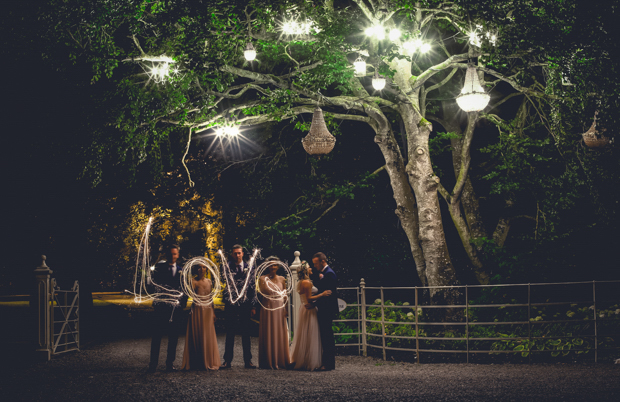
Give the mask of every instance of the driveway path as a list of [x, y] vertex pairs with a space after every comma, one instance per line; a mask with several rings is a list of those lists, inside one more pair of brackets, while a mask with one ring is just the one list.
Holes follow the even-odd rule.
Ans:
[[[312, 372], [247, 370], [243, 368], [240, 339], [237, 339], [233, 368], [227, 371], [166, 373], [162, 370], [150, 375], [145, 372], [148, 362], [150, 339], [124, 339], [116, 341], [89, 346], [78, 352], [56, 357], [47, 363], [23, 364], [13, 361], [3, 363], [0, 379], [0, 399], [4, 401], [264, 401], [272, 400], [293, 401], [517, 401], [620, 401], [620, 365], [598, 364], [515, 365], [425, 364], [397, 363], [355, 356], [337, 356], [337, 370], [330, 372]], [[181, 363], [184, 338], [180, 338], [177, 365]], [[257, 364], [257, 339], [252, 337], [254, 358]], [[218, 340], [223, 351], [224, 336], [219, 334]], [[165, 340], [162, 344], [162, 364], [165, 357]]]

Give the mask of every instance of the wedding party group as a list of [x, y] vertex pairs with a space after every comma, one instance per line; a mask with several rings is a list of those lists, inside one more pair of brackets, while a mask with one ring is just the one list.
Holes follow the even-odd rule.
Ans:
[[[303, 260], [297, 270], [298, 278], [297, 289], [301, 301], [295, 321], [292, 344], [289, 343], [287, 316], [286, 277], [277, 274], [282, 264], [277, 257], [266, 258], [266, 268], [258, 281], [252, 280], [252, 266], [244, 258], [242, 245], [234, 245], [225, 273], [228, 285], [228, 296], [224, 298], [224, 313], [226, 337], [224, 354], [221, 360], [214, 325], [216, 317], [212, 299], [207, 303], [193, 302], [187, 320], [185, 343], [181, 370], [219, 370], [231, 368], [233, 359], [235, 336], [241, 335], [244, 364], [246, 369], [256, 369], [252, 357], [250, 334], [252, 326], [252, 318], [256, 317], [259, 309], [259, 334], [258, 367], [262, 369], [284, 369], [328, 371], [335, 369], [335, 345], [332, 323], [338, 312], [337, 291], [337, 276], [328, 263], [324, 253], [318, 252], [312, 257], [312, 266]], [[179, 293], [179, 297], [172, 303], [167, 299], [154, 298], [155, 325], [153, 331], [148, 372], [156, 372], [159, 362], [161, 340], [165, 334], [168, 338], [166, 372], [177, 371], [174, 365], [179, 337], [183, 329], [179, 324], [184, 322], [188, 296], [182, 292], [182, 268], [179, 245], [172, 245], [167, 249], [166, 260], [157, 263], [151, 275], [157, 286]], [[212, 293], [213, 283], [208, 277], [208, 267], [201, 264], [191, 266], [191, 285], [195, 298], [205, 298]], [[231, 286], [238, 294], [234, 298]]]

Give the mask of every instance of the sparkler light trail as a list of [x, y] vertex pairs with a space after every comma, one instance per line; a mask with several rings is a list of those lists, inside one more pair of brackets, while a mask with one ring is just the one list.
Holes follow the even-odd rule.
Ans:
[[255, 264], [256, 259], [259, 254], [260, 250], [256, 248], [253, 251], [252, 256], [248, 262], [248, 271], [243, 286], [241, 290], [238, 289], [229, 267], [226, 257], [222, 249], [218, 250], [222, 263], [222, 269], [226, 282], [230, 303], [235, 304], [240, 301], [245, 301], [247, 297], [247, 290], [252, 273], [252, 269]]
[[[264, 309], [274, 311], [285, 307], [289, 296], [293, 289], [292, 277], [292, 273], [288, 265], [282, 261], [274, 260], [266, 261], [261, 264], [256, 271], [256, 291], [266, 299], [276, 301], [282, 301], [282, 305], [275, 308], [271, 308], [267, 307], [261, 303], [260, 298], [258, 300], [261, 305]], [[270, 280], [267, 276], [263, 277], [262, 275], [264, 271], [274, 265], [278, 265], [286, 270], [287, 284], [286, 289], [280, 290], [279, 286]], [[269, 289], [270, 293], [264, 293], [261, 291], [260, 284], [261, 278], [264, 278], [264, 285]]]
[[[207, 306], [211, 304], [213, 300], [221, 291], [221, 282], [219, 278], [219, 270], [216, 264], [209, 259], [204, 257], [195, 257], [186, 262], [181, 273], [181, 282], [182, 288], [186, 295], [187, 295], [193, 299], [193, 303], [202, 306]], [[212, 277], [212, 291], [207, 295], [200, 296], [194, 292], [192, 281], [193, 277], [192, 272], [192, 267], [198, 265], [206, 266]]]
[[[150, 261], [149, 235], [153, 224], [154, 218], [150, 217], [147, 223], [138, 248], [138, 255], [136, 259], [136, 266], [134, 275], [133, 292], [126, 290], [126, 292], [134, 295], [134, 302], [139, 303], [149, 300], [154, 300], [175, 305], [179, 305], [179, 299], [183, 296], [183, 292], [167, 288], [159, 285], [152, 280], [152, 271]], [[156, 291], [153, 293], [149, 293], [149, 285], [153, 287]]]

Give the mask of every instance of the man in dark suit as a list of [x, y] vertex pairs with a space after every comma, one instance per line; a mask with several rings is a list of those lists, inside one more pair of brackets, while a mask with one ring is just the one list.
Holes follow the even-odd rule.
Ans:
[[[239, 245], [234, 245], [232, 252], [232, 260], [228, 263], [229, 275], [226, 279], [227, 285], [227, 296], [225, 299], [225, 324], [226, 332], [225, 353], [223, 358], [224, 362], [219, 369], [226, 369], [230, 368], [234, 353], [234, 349], [235, 335], [239, 333], [242, 337], [243, 359], [244, 357], [245, 368], [253, 369], [257, 367], [252, 363], [250, 332], [252, 326], [251, 319], [256, 313], [255, 300], [255, 282], [253, 279], [251, 269], [247, 262], [243, 261], [243, 248]], [[222, 274], [228, 275], [227, 271]], [[246, 287], [245, 292], [242, 290]]]
[[319, 252], [312, 257], [313, 264], [318, 274], [319, 279], [313, 283], [317, 287], [319, 294], [330, 289], [331, 295], [319, 298], [315, 302], [323, 351], [322, 360], [323, 365], [320, 370], [335, 370], [335, 356], [336, 352], [335, 341], [332, 328], [332, 322], [338, 314], [337, 276], [327, 263], [325, 253]]
[[166, 363], [166, 371], [171, 372], [176, 370], [173, 365], [175, 360], [179, 334], [182, 330], [184, 314], [183, 310], [187, 303], [188, 297], [182, 292], [181, 283], [181, 272], [184, 266], [179, 258], [179, 245], [169, 245], [166, 255], [166, 260], [157, 263], [154, 270], [151, 274], [150, 293], [155, 294], [160, 293], [153, 302], [155, 321], [155, 327], [153, 331], [148, 372], [155, 372], [158, 365], [161, 341], [164, 334], [168, 336], [168, 341]]

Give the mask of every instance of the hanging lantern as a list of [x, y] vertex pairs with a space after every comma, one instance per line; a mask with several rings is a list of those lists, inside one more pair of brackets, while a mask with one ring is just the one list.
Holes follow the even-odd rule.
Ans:
[[[594, 114], [594, 120], [592, 125], [588, 131], [582, 134], [583, 139], [585, 144], [590, 148], [594, 149], [603, 148], [607, 146], [610, 142], [610, 138], [600, 135], [596, 129], [596, 118], [598, 111]], [[605, 131], [603, 128], [602, 132]]]
[[372, 80], [372, 85], [375, 90], [381, 90], [385, 87], [386, 83], [386, 79], [383, 76], [379, 75], [377, 70], [375, 70], [375, 74]]
[[360, 57], [362, 56], [358, 56], [354, 63], [355, 73], [356, 76], [364, 76], [366, 73], [366, 62]]
[[314, 155], [322, 155], [330, 153], [335, 146], [336, 139], [328, 130], [324, 120], [322, 109], [317, 106], [314, 111], [310, 130], [307, 136], [302, 139], [302, 144], [307, 153]]
[[257, 54], [255, 49], [251, 43], [249, 41], [244, 52], [244, 57], [245, 57], [247, 61], [251, 61], [255, 60]]
[[490, 100], [490, 94], [485, 93], [479, 82], [478, 74], [475, 67], [470, 64], [467, 69], [464, 85], [460, 95], [458, 95], [456, 99], [458, 105], [466, 112], [475, 112], [483, 110], [488, 104]]

